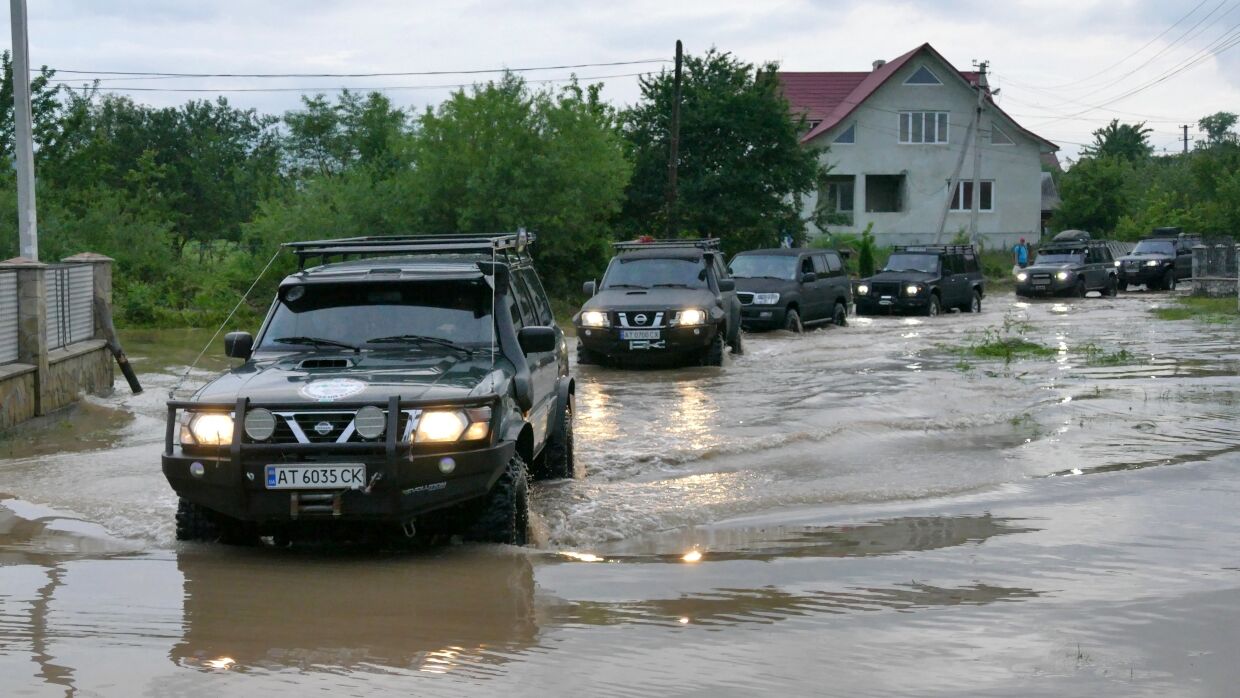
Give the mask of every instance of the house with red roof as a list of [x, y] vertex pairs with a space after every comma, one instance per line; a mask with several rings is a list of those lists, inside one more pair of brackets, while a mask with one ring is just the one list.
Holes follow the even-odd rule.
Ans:
[[889, 61], [875, 61], [870, 71], [836, 72], [778, 72], [782, 90], [794, 113], [805, 116], [807, 128], [801, 139], [803, 146], [817, 149], [830, 170], [826, 185], [814, 196], [807, 197], [807, 214], [819, 212], [827, 222], [824, 231], [858, 234], [870, 225], [880, 245], [949, 242], [959, 233], [970, 230], [975, 162], [979, 163], [978, 241], [992, 249], [1009, 246], [1021, 238], [1038, 239], [1042, 227], [1042, 157], [1058, 150], [1058, 146], [1023, 127], [999, 107], [982, 74], [958, 70], [928, 43]]

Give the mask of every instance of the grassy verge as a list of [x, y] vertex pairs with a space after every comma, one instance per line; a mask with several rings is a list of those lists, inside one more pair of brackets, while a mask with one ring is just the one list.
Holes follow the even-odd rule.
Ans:
[[1235, 322], [1240, 316], [1236, 298], [1213, 298], [1190, 296], [1176, 299], [1176, 306], [1154, 308], [1150, 311], [1161, 320], [1178, 320], [1195, 319], [1203, 322], [1215, 324], [1225, 324]]

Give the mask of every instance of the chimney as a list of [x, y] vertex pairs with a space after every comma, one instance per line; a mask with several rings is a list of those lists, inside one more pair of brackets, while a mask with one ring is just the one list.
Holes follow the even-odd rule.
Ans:
[[873, 70], [877, 70], [883, 67], [886, 63], [886, 60], [880, 59], [873, 61], [872, 66]]

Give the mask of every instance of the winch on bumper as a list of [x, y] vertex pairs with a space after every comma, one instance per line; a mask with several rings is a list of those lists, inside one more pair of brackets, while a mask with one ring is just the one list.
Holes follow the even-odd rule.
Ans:
[[[169, 483], [181, 498], [242, 522], [276, 523], [307, 519], [406, 522], [418, 516], [484, 495], [505, 469], [516, 448], [516, 442], [501, 433], [498, 397], [409, 402], [392, 397], [386, 403], [362, 402], [256, 404], [242, 398], [234, 404], [171, 400], [162, 469]], [[367, 407], [383, 408], [386, 422], [383, 437], [367, 441], [291, 442], [255, 441], [245, 436], [245, 415], [261, 407], [275, 414], [343, 414]], [[416, 444], [412, 438], [419, 416], [439, 407], [448, 410], [490, 408], [488, 435], [485, 439]], [[219, 446], [183, 446], [177, 436], [179, 413], [232, 415], [232, 441]], [[304, 487], [290, 481], [290, 476], [307, 480]]]

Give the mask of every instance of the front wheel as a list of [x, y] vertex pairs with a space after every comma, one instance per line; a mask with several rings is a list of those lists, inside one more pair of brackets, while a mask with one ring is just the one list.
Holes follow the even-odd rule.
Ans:
[[1079, 279], [1076, 284], [1074, 291], [1074, 297], [1082, 299], [1086, 297], [1087, 290], [1086, 285], [1083, 279]]
[[738, 329], [733, 340], [729, 344], [730, 347], [734, 356], [738, 356], [744, 354], [743, 341], [743, 332], [739, 329]]
[[570, 394], [564, 407], [560, 426], [552, 433], [544, 450], [531, 469], [532, 480], [567, 479], [574, 477], [575, 469], [574, 440], [574, 397]]
[[936, 317], [940, 314], [941, 308], [939, 297], [936, 295], [931, 295], [926, 311], [926, 315], [929, 317]]
[[465, 538], [470, 541], [524, 546], [528, 540], [528, 476], [525, 463], [520, 456], [514, 453], [505, 470], [485, 497], [484, 509], [477, 519], [465, 533]]
[[802, 333], [804, 328], [798, 312], [795, 308], [789, 308], [786, 312], [784, 327], [785, 330], [795, 333]]
[[1116, 277], [1109, 277], [1107, 285], [1103, 295], [1110, 297], [1115, 297], [1118, 293], [1118, 283]]
[[847, 325], [847, 308], [842, 302], [835, 302], [832, 319], [833, 324], [837, 326], [842, 327]]
[[227, 545], [250, 546], [259, 544], [259, 537], [253, 525], [218, 515], [201, 506], [180, 497], [176, 517], [176, 539], [182, 541], [218, 542]]
[[1174, 291], [1176, 288], [1176, 279], [1174, 271], [1175, 270], [1169, 269], [1165, 272], [1161, 287], [1169, 291]]
[[967, 312], [974, 313], [980, 313], [982, 309], [982, 300], [980, 292], [974, 290], [972, 296], [971, 300], [965, 311]]
[[705, 349], [701, 358], [701, 364], [704, 366], [722, 366], [723, 362], [723, 355], [724, 343], [722, 335], [718, 333], [712, 339], [710, 343]]

